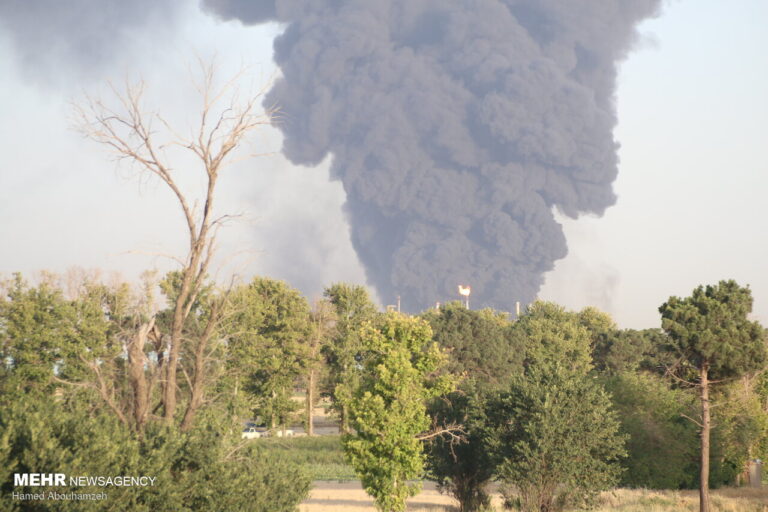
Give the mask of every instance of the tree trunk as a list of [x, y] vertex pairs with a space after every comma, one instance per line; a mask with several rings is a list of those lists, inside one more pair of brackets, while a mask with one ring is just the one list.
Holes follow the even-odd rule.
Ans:
[[143, 432], [147, 417], [149, 402], [149, 387], [147, 381], [144, 367], [146, 358], [144, 353], [144, 349], [149, 333], [154, 328], [154, 317], [148, 323], [140, 325], [128, 348], [128, 352], [129, 370], [128, 368], [129, 379], [133, 393], [133, 417], [135, 424], [136, 431], [140, 433]]
[[454, 488], [454, 496], [459, 502], [459, 512], [472, 512], [489, 509], [490, 501], [485, 489], [484, 483], [480, 483], [472, 477], [467, 477], [455, 476], [452, 480]]
[[702, 413], [701, 438], [701, 461], [700, 484], [700, 512], [709, 512], [709, 470], [710, 448], [710, 426], [709, 393], [708, 370], [708, 363], [704, 362], [700, 370], [700, 382]]
[[205, 364], [205, 352], [212, 337], [213, 337], [220, 309], [220, 305], [214, 304], [211, 310], [209, 318], [204, 331], [198, 342], [195, 353], [194, 375], [192, 385], [190, 401], [186, 410], [181, 426], [181, 430], [186, 431], [192, 427], [194, 419], [198, 410], [203, 403], [204, 393], [204, 388], [206, 383]]
[[[214, 192], [219, 173], [232, 151], [238, 148], [246, 135], [260, 125], [271, 123], [272, 110], [260, 115], [259, 103], [253, 97], [239, 103], [237, 87], [234, 79], [219, 88], [214, 88], [215, 65], [201, 65], [200, 91], [204, 102], [196, 135], [191, 139], [179, 142], [179, 146], [188, 150], [202, 163], [207, 181], [206, 194], [201, 212], [190, 206], [189, 199], [176, 183], [177, 170], [165, 163], [155, 145], [156, 133], [151, 122], [159, 117], [157, 113], [142, 111], [143, 84], [129, 85], [124, 94], [113, 89], [118, 107], [114, 110], [97, 99], [88, 98], [85, 105], [76, 107], [76, 122], [85, 136], [114, 150], [120, 160], [126, 159], [160, 179], [174, 195], [183, 213], [189, 235], [189, 251], [180, 269], [182, 281], [175, 301], [170, 333], [170, 343], [166, 357], [160, 352], [157, 359], [166, 358], [166, 366], [160, 376], [163, 388], [161, 403], [164, 409], [164, 421], [170, 425], [174, 423], [177, 407], [177, 371], [182, 344], [186, 343], [183, 331], [188, 317], [206, 276], [212, 258], [216, 231], [229, 216], [213, 217]], [[166, 124], [171, 135], [176, 133]]]
[[346, 404], [342, 405], [341, 414], [340, 413], [341, 419], [341, 427], [342, 433], [348, 434], [350, 431], [348, 417], [348, 412]]
[[270, 412], [270, 435], [276, 434], [276, 422], [275, 407], [274, 407], [276, 400], [276, 393], [273, 389], [272, 394], [272, 406]]
[[239, 376], [235, 376], [235, 382], [233, 394], [233, 407], [231, 408], [232, 412], [232, 419], [233, 423], [237, 423], [238, 415], [239, 407], [238, 409], [239, 401], [238, 403], [239, 380]]
[[177, 367], [182, 335], [182, 330], [183, 320], [177, 320], [178, 313], [175, 313], [173, 323], [169, 351], [166, 367], [164, 393], [163, 399], [164, 411], [164, 418], [167, 424], [172, 424], [175, 415], [176, 405], [176, 385]]
[[306, 431], [308, 436], [314, 436], [313, 419], [314, 396], [315, 378], [315, 369], [312, 367], [309, 371], [306, 398], [306, 419], [307, 429]]
[[205, 264], [200, 269], [200, 264], [207, 237], [212, 191], [216, 178], [209, 173], [208, 194], [203, 213], [203, 221], [199, 233], [194, 232], [194, 223], [188, 223], [191, 238], [188, 265], [182, 269], [182, 281], [178, 296], [175, 301], [174, 312], [172, 323], [170, 344], [163, 401], [164, 405], [164, 419], [168, 425], [173, 424], [177, 403], [176, 386], [178, 361], [184, 333], [184, 327], [199, 290], [199, 281], [204, 278]]
[[203, 403], [203, 389], [205, 381], [204, 370], [204, 357], [202, 349], [198, 349], [195, 359], [195, 373], [192, 382], [192, 386], [190, 400], [187, 407], [180, 427], [182, 431], [187, 431], [192, 427], [197, 411]]

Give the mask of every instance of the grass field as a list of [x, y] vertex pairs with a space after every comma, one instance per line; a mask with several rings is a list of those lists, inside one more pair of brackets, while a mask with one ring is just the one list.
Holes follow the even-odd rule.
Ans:
[[266, 452], [278, 456], [283, 460], [288, 460], [299, 464], [310, 472], [315, 481], [347, 481], [357, 479], [353, 469], [345, 462], [343, 454], [339, 435], [325, 435], [327, 436], [284, 438], [270, 438], [254, 440]]
[[[310, 498], [301, 505], [300, 512], [358, 512], [374, 510], [372, 500], [362, 489], [352, 468], [345, 462], [339, 435], [317, 436], [319, 437], [271, 438], [254, 440], [262, 450], [300, 465], [309, 471], [315, 482]], [[595, 512], [698, 512], [698, 491], [665, 491], [617, 489], [602, 494]], [[768, 485], [761, 489], [731, 488], [712, 490], [712, 512], [768, 512]], [[409, 512], [431, 512], [456, 511], [455, 501], [449, 496], [441, 495], [432, 482], [425, 482], [423, 491], [409, 501]], [[499, 512], [503, 510], [500, 496], [494, 496], [494, 504]]]
[[[619, 489], [604, 493], [600, 497], [600, 505], [593, 511], [598, 512], [616, 511], [621, 512], [695, 512], [699, 510], [697, 491], [663, 491]], [[714, 512], [768, 512], [768, 488], [759, 489], [743, 488], [725, 488], [711, 491], [711, 507]]]

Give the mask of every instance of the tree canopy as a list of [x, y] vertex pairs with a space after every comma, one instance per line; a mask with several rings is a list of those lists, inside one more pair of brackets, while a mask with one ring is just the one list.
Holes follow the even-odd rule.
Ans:
[[459, 302], [450, 302], [436, 310], [429, 310], [421, 316], [431, 324], [434, 339], [448, 357], [444, 370], [459, 379], [458, 389], [454, 392], [430, 401], [429, 413], [436, 423], [464, 425], [464, 441], [456, 444], [453, 439], [437, 438], [426, 446], [430, 473], [442, 488], [452, 494], [459, 502], [462, 512], [476, 511], [491, 504], [486, 487], [494, 475], [492, 456], [484, 438], [485, 410], [489, 394], [507, 384], [512, 375], [521, 372], [524, 352], [519, 338], [511, 335], [512, 324], [505, 314], [488, 309], [470, 310]]
[[498, 386], [500, 382], [507, 380], [513, 371], [522, 365], [522, 353], [514, 343], [518, 342], [510, 336], [511, 323], [505, 314], [490, 309], [474, 310], [467, 309], [464, 305], [457, 301], [448, 303], [436, 310], [429, 310], [422, 314], [422, 318], [429, 322], [433, 332], [433, 338], [448, 355], [448, 361], [444, 369], [459, 377], [472, 380], [481, 385]]
[[695, 422], [701, 427], [700, 492], [700, 512], [709, 512], [710, 430], [710, 385], [726, 379], [731, 379], [759, 369], [766, 363], [766, 342], [764, 330], [757, 322], [749, 320], [748, 316], [752, 309], [752, 296], [748, 287], [742, 287], [732, 280], [720, 282], [716, 285], [698, 286], [689, 298], [672, 297], [659, 308], [662, 318], [662, 326], [673, 341], [679, 355], [678, 370], [693, 369], [698, 379], [696, 385], [700, 391], [701, 413], [700, 422]]
[[662, 326], [673, 341], [681, 358], [679, 362], [697, 369], [707, 367], [709, 379], [717, 379], [736, 377], [761, 368], [766, 358], [766, 347], [764, 331], [759, 323], [749, 319], [753, 303], [751, 292], [748, 287], [741, 287], [734, 280], [720, 282], [716, 285], [698, 286], [688, 298], [671, 297], [659, 308], [662, 318]]
[[365, 353], [359, 382], [341, 384], [337, 394], [348, 409], [354, 433], [343, 436], [344, 450], [367, 492], [372, 495], [378, 508], [388, 512], [401, 512], [405, 510], [405, 499], [418, 493], [421, 486], [410, 481], [421, 476], [424, 470], [424, 456], [419, 435], [430, 428], [430, 419], [426, 412], [426, 403], [428, 399], [448, 393], [452, 388], [452, 378], [435, 375], [446, 359], [432, 339], [432, 333], [428, 324], [422, 320], [390, 312], [379, 327], [368, 324], [361, 332], [361, 339]]
[[624, 438], [619, 432], [619, 422], [608, 396], [598, 381], [591, 376], [590, 335], [586, 327], [580, 324], [578, 316], [550, 303], [538, 302], [530, 306], [514, 327], [525, 341], [525, 360], [523, 372], [512, 377], [509, 389], [501, 392], [488, 408], [491, 448], [496, 458], [497, 473], [504, 483], [516, 486], [517, 496], [508, 495], [508, 501], [514, 503], [524, 511], [549, 512], [560, 510], [566, 506], [589, 504], [599, 491], [609, 488], [617, 482], [621, 469], [618, 463], [624, 453]]
[[311, 330], [309, 305], [304, 297], [296, 290], [289, 287], [285, 282], [261, 277], [257, 277], [250, 283], [231, 290], [230, 299], [232, 312], [227, 320], [227, 330], [230, 353], [229, 364], [230, 376], [241, 377], [240, 385], [255, 398], [255, 410], [273, 428], [286, 422], [287, 416], [299, 407], [291, 398], [294, 386], [310, 362], [309, 339]]

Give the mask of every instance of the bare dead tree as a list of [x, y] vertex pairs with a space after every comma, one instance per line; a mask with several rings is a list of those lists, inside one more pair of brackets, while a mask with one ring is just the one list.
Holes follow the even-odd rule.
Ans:
[[[274, 110], [261, 110], [259, 103], [260, 93], [242, 99], [237, 86], [245, 71], [241, 71], [222, 85], [217, 85], [215, 65], [200, 62], [201, 80], [195, 86], [203, 99], [198, 123], [191, 137], [182, 137], [159, 115], [144, 108], [145, 85], [143, 81], [134, 84], [126, 83], [123, 92], [109, 83], [113, 98], [109, 103], [87, 95], [82, 104], [75, 105], [76, 125], [84, 136], [110, 148], [118, 161], [126, 161], [160, 180], [173, 194], [182, 211], [188, 234], [188, 248], [186, 256], [180, 260], [181, 283], [174, 303], [164, 367], [162, 402], [165, 422], [174, 422], [177, 406], [177, 377], [180, 351], [185, 341], [183, 329], [206, 279], [214, 253], [216, 234], [221, 225], [232, 216], [226, 215], [216, 217], [214, 213], [215, 191], [221, 171], [231, 162], [233, 153], [253, 130], [271, 122]], [[165, 149], [175, 146], [191, 153], [199, 164], [205, 185], [203, 194], [198, 198], [183, 191], [179, 178], [179, 172], [170, 162]], [[162, 134], [154, 129], [159, 125], [164, 131], [168, 140], [161, 140]]]

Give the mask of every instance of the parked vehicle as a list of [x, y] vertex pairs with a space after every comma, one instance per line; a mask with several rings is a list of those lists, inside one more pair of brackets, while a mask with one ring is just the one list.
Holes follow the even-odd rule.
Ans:
[[241, 438], [244, 439], [257, 439], [262, 437], [262, 432], [258, 431], [255, 427], [248, 427], [242, 431]]

